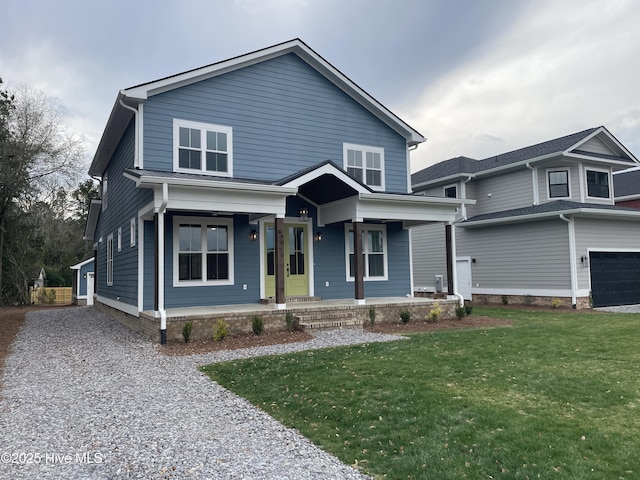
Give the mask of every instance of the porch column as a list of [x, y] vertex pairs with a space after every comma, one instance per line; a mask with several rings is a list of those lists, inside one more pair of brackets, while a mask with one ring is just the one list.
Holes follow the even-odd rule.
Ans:
[[447, 295], [454, 295], [455, 291], [454, 284], [454, 271], [453, 260], [452, 235], [452, 225], [447, 223], [445, 227], [446, 260], [447, 284]]
[[155, 318], [160, 317], [160, 332], [161, 338], [160, 340], [163, 345], [167, 343], [166, 332], [166, 317], [164, 293], [164, 212], [154, 213], [155, 242], [154, 263], [154, 314]]
[[276, 305], [277, 310], [286, 308], [285, 287], [284, 254], [285, 247], [284, 218], [278, 217], [275, 220], [275, 283]]
[[362, 222], [353, 222], [354, 240], [354, 265], [355, 295], [355, 304], [365, 304], [364, 289], [364, 268], [363, 261], [362, 238]]

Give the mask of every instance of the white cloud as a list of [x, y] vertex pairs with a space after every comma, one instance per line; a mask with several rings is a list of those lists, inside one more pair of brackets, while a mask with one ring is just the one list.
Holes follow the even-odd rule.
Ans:
[[483, 55], [453, 71], [434, 85], [427, 87], [417, 105], [411, 110], [407, 119], [430, 140], [413, 154], [413, 171], [442, 160], [461, 155], [482, 158], [595, 126], [604, 124], [631, 150], [640, 148], [638, 97], [637, 90], [640, 83], [640, 65], [637, 61], [637, 47], [640, 43], [640, 8], [630, 1], [555, 2], [549, 1], [526, 11]]

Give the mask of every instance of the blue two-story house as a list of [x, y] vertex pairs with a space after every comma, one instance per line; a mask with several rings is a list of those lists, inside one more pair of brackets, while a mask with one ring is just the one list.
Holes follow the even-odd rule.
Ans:
[[136, 318], [144, 314], [158, 319], [161, 335], [166, 331], [167, 310], [269, 302], [282, 311], [293, 298], [352, 299], [355, 305], [376, 297], [405, 297], [413, 292], [409, 227], [432, 222], [450, 222], [464, 200], [411, 195], [409, 152], [426, 139], [297, 38], [275, 46], [119, 91], [89, 173], [101, 179], [101, 199], [93, 202], [85, 236], [95, 241], [96, 275], [96, 303], [114, 308]]

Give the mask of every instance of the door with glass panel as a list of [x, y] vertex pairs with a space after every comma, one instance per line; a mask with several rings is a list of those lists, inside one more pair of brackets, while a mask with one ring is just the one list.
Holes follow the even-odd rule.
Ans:
[[[307, 296], [309, 291], [308, 266], [307, 237], [307, 224], [284, 223], [284, 260], [285, 296]], [[274, 223], [264, 224], [265, 266], [265, 293], [267, 297], [275, 297], [275, 228]]]

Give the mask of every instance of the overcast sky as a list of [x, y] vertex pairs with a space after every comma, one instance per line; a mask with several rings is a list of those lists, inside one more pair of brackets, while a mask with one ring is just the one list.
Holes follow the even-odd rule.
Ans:
[[89, 159], [93, 155], [119, 90], [299, 37], [343, 73], [429, 139], [412, 153], [412, 171], [461, 154], [479, 159], [604, 124], [635, 156], [640, 157], [640, 2], [633, 0], [374, 0], [110, 0], [101, 2], [84, 0], [3, 0], [0, 10], [0, 76], [9, 87], [24, 84], [41, 90], [55, 102], [70, 126], [85, 138]]

